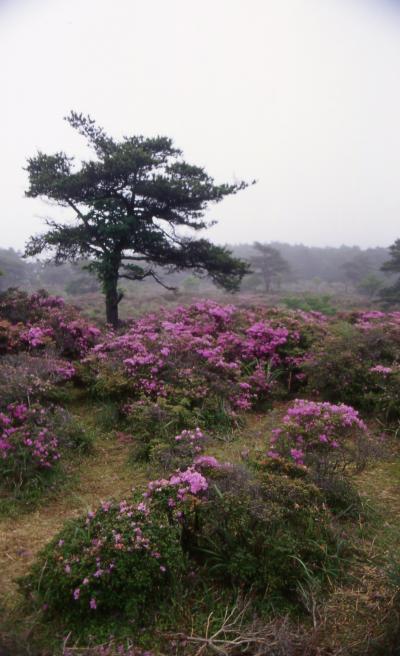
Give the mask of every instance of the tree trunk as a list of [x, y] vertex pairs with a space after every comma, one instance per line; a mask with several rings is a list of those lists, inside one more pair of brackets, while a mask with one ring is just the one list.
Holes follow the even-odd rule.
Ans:
[[117, 328], [119, 323], [118, 308], [119, 303], [121, 299], [121, 296], [118, 292], [117, 286], [118, 280], [117, 276], [112, 278], [108, 279], [105, 285], [106, 309], [106, 317], [107, 323], [111, 324], [115, 328]]

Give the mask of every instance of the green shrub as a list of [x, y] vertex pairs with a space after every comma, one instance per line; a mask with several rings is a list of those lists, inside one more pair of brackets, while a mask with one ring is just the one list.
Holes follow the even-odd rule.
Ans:
[[179, 469], [183, 470], [190, 466], [201, 453], [202, 455], [207, 439], [203, 432], [197, 427], [193, 430], [183, 430], [178, 435], [162, 440], [156, 441], [151, 445], [150, 457], [153, 462], [158, 465], [162, 465], [165, 470], [170, 471]]
[[176, 435], [185, 428], [196, 428], [196, 418], [185, 403], [174, 405], [163, 399], [153, 402], [147, 399], [143, 399], [126, 406], [126, 419], [124, 424], [125, 430], [131, 433], [134, 439], [133, 457], [139, 460], [152, 458], [160, 461], [168, 467], [168, 453]]
[[357, 518], [363, 513], [363, 502], [355, 486], [349, 478], [345, 476], [336, 474], [332, 474], [329, 476], [321, 476], [317, 475], [311, 476], [311, 480], [319, 489], [323, 495], [326, 503], [333, 513], [342, 517]]
[[84, 454], [90, 453], [92, 451], [94, 439], [94, 434], [84, 426], [82, 422], [62, 407], [56, 406], [49, 420], [51, 425], [59, 440], [60, 445], [63, 451], [69, 451], [70, 453], [77, 452]]
[[174, 587], [186, 564], [180, 544], [180, 530], [178, 525], [170, 526], [165, 515], [154, 512], [149, 515], [138, 509], [138, 504], [123, 503], [105, 503], [94, 513], [71, 522], [57, 535], [41, 553], [28, 576], [20, 580], [21, 588], [41, 606], [46, 605], [50, 614], [55, 613], [67, 617], [84, 619], [89, 617], [122, 614], [139, 623], [144, 621], [165, 597], [172, 594]]
[[317, 394], [325, 401], [348, 403], [356, 407], [362, 407], [367, 386], [368, 362], [372, 362], [371, 355], [366, 362], [367, 354], [363, 345], [364, 337], [354, 326], [344, 322], [332, 327], [330, 333], [323, 338], [320, 342], [314, 345], [310, 358], [304, 362], [303, 367], [308, 379], [308, 388], [313, 394]]
[[332, 315], [336, 314], [337, 310], [332, 303], [332, 296], [325, 294], [322, 295], [306, 293], [301, 296], [286, 297], [282, 300], [288, 308], [295, 310], [302, 310], [308, 312], [314, 311], [315, 312], [319, 312], [325, 315]]
[[266, 596], [270, 599], [293, 597], [307, 570], [323, 581], [326, 569], [338, 568], [335, 558], [336, 542], [330, 526], [330, 515], [325, 506], [323, 497], [315, 485], [302, 478], [291, 478], [281, 473], [274, 473], [260, 465], [257, 472], [231, 466], [214, 471], [209, 480], [207, 500], [196, 506], [195, 515], [186, 528], [185, 538], [189, 553], [204, 566], [204, 574], [222, 582], [251, 588], [262, 597]]
[[391, 328], [375, 325], [366, 330], [347, 322], [342, 322], [332, 326], [323, 339], [314, 344], [311, 354], [303, 363], [303, 369], [307, 377], [307, 387], [312, 394], [330, 402], [350, 404], [366, 413], [374, 415], [387, 422], [393, 421], [400, 418], [398, 399], [400, 392], [400, 373], [396, 364], [400, 356], [398, 337]]
[[355, 486], [348, 477], [342, 474], [330, 473], [328, 477], [324, 472], [315, 472], [281, 457], [277, 458], [268, 457], [260, 462], [256, 466], [275, 475], [279, 474], [294, 479], [301, 479], [316, 486], [322, 496], [324, 501], [333, 514], [349, 517], [359, 517], [363, 510], [363, 502]]

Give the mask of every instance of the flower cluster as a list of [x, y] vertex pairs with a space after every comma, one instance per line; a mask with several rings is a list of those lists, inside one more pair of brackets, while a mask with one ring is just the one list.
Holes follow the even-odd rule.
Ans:
[[304, 320], [298, 320], [293, 314], [288, 316], [264, 309], [251, 310], [241, 309], [231, 305], [221, 306], [211, 300], [172, 310], [162, 310], [156, 315], [149, 315], [134, 322], [126, 333], [119, 335], [110, 333], [104, 341], [96, 345], [85, 361], [93, 376], [96, 390], [108, 395], [114, 388], [119, 397], [122, 391], [132, 398], [166, 399], [172, 401], [184, 397], [195, 407], [210, 403], [210, 399], [220, 399], [232, 412], [249, 409], [259, 400], [267, 398], [278, 375], [284, 376], [297, 367], [295, 356], [301, 356], [304, 350], [301, 332]]
[[298, 465], [309, 465], [321, 470], [333, 469], [358, 460], [359, 452], [359, 442], [367, 435], [367, 428], [355, 409], [343, 404], [337, 405], [326, 402], [317, 402], [297, 399], [288, 409], [279, 427], [275, 428], [272, 433], [268, 455], [273, 458], [280, 456], [290, 457]]
[[[208, 487], [207, 479], [198, 471], [194, 465], [183, 471], [179, 471], [174, 474], [168, 479], [161, 479], [152, 481], [148, 484], [148, 488], [144, 495], [145, 499], [149, 499], [155, 494], [168, 490], [169, 494], [174, 494], [179, 501], [186, 499], [188, 495], [198, 495], [206, 491]], [[168, 502], [171, 507], [176, 504], [172, 496]]]
[[376, 366], [370, 368], [369, 370], [370, 372], [375, 373], [381, 374], [384, 376], [386, 376], [393, 372], [393, 367], [388, 367], [381, 365], [374, 365]]
[[24, 350], [34, 351], [50, 345], [56, 348], [60, 355], [72, 358], [82, 357], [88, 350], [94, 346], [100, 335], [100, 330], [83, 319], [75, 308], [66, 305], [62, 298], [49, 296], [44, 292], [37, 292], [30, 296], [24, 292], [11, 290], [0, 296], [0, 352], [9, 353]]
[[52, 328], [45, 328], [38, 326], [34, 326], [21, 333], [20, 337], [21, 341], [26, 343], [31, 349], [43, 346], [47, 343], [46, 342], [54, 336], [54, 332]]
[[29, 408], [25, 403], [17, 404], [10, 404], [5, 413], [0, 413], [0, 468], [4, 477], [21, 481], [30, 477], [38, 470], [47, 470], [53, 468], [60, 458], [58, 439], [46, 425], [45, 409], [38, 405]]

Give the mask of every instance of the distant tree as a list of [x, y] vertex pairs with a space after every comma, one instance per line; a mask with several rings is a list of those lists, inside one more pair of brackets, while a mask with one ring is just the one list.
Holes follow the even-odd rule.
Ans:
[[[389, 260], [385, 261], [381, 267], [381, 270], [386, 273], [400, 273], [400, 239], [397, 239], [389, 248]], [[388, 286], [381, 290], [380, 295], [383, 301], [389, 305], [400, 303], [400, 276], [392, 286]]]
[[4, 290], [10, 287], [29, 287], [35, 283], [36, 275], [36, 268], [34, 265], [23, 260], [20, 254], [11, 248], [7, 249], [0, 249], [0, 267], [3, 273], [2, 279], [0, 285], [0, 289]]
[[190, 292], [198, 291], [199, 290], [200, 282], [195, 276], [187, 276], [184, 280], [182, 285], [185, 290], [185, 291]]
[[397, 239], [389, 248], [389, 260], [385, 261], [381, 267], [381, 270], [385, 272], [400, 272], [400, 239]]
[[356, 286], [371, 273], [372, 269], [373, 268], [369, 258], [364, 254], [359, 254], [351, 260], [343, 263], [342, 267], [344, 271], [346, 279], [350, 282], [355, 286]]
[[75, 277], [71, 278], [65, 286], [65, 293], [72, 295], [79, 295], [94, 292], [98, 292], [99, 288], [98, 281], [94, 278], [84, 274], [82, 271], [82, 275]]
[[[159, 266], [168, 273], [190, 269], [197, 275], [209, 275], [214, 283], [232, 291], [238, 289], [241, 280], [248, 270], [247, 264], [233, 257], [227, 248], [214, 245], [207, 240], [187, 236], [188, 227], [196, 232], [210, 226], [203, 217], [208, 205], [247, 187], [245, 182], [216, 185], [205, 169], [185, 163], [180, 152], [167, 137], [146, 138], [142, 136], [124, 137], [120, 142], [111, 138], [89, 117], [72, 112], [65, 120], [86, 139], [96, 155], [95, 159], [81, 163], [80, 169], [74, 167], [73, 160], [62, 151], [50, 156], [41, 152], [28, 160], [29, 188], [25, 194], [29, 197], [42, 197], [72, 210], [74, 220], [71, 224], [47, 220], [49, 230], [41, 235], [32, 237], [26, 247], [25, 256], [35, 256], [47, 250], [52, 254], [52, 260], [57, 264], [82, 258], [90, 259], [90, 269], [96, 273], [105, 295], [107, 321], [118, 326], [118, 306], [123, 294], [118, 289], [118, 279], [125, 278], [136, 282], [150, 277], [163, 286], [170, 289], [159, 276]], [[178, 233], [179, 228], [185, 228], [185, 236]]]
[[263, 280], [266, 292], [270, 291], [272, 284], [275, 280], [280, 280], [282, 274], [289, 272], [290, 268], [288, 263], [282, 256], [278, 250], [268, 245], [256, 242], [252, 246], [259, 253], [251, 258], [251, 263], [256, 273], [259, 273]]
[[357, 289], [363, 294], [364, 294], [370, 298], [372, 298], [377, 295], [377, 293], [381, 290], [384, 285], [383, 280], [374, 274], [370, 273], [358, 283]]

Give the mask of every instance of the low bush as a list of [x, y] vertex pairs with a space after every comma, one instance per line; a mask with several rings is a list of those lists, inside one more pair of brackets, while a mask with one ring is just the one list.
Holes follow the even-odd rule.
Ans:
[[49, 614], [58, 613], [65, 617], [87, 619], [95, 615], [102, 616], [118, 614], [129, 617], [130, 621], [144, 622], [160, 604], [161, 600], [172, 594], [185, 567], [185, 561], [180, 542], [180, 528], [178, 524], [171, 525], [165, 513], [153, 511], [149, 514], [143, 504], [122, 502], [118, 503], [106, 502], [95, 512], [69, 523], [41, 553], [30, 574], [20, 581], [23, 590], [41, 606], [45, 605]]
[[353, 408], [344, 404], [336, 405], [326, 402], [318, 402], [296, 399], [288, 409], [279, 426], [273, 430], [268, 455], [273, 458], [280, 456], [290, 459], [299, 465], [306, 465], [321, 477], [328, 477], [337, 472], [345, 472], [350, 466], [361, 470], [365, 465], [368, 457], [370, 441], [366, 425], [360, 418], [357, 411]]
[[194, 466], [167, 479], [151, 482], [147, 495], [152, 504], [159, 504], [182, 524], [183, 546], [190, 559], [196, 562], [203, 578], [230, 586], [251, 588], [258, 598], [271, 605], [284, 601], [296, 603], [296, 591], [299, 585], [311, 573], [323, 582], [328, 574], [332, 576], [338, 573], [337, 543], [330, 524], [331, 516], [317, 487], [305, 479], [303, 472], [293, 477], [271, 471], [267, 466], [259, 465], [256, 469], [219, 463], [211, 456], [199, 456]]
[[313, 575], [321, 584], [338, 573], [338, 545], [330, 524], [330, 515], [319, 490], [302, 476], [290, 476], [272, 471], [265, 465], [245, 468], [221, 463], [211, 456], [199, 455], [191, 466], [167, 478], [151, 481], [141, 501], [113, 503], [106, 502], [95, 512], [69, 523], [40, 554], [29, 575], [20, 581], [21, 587], [36, 605], [46, 608], [47, 614], [74, 619], [82, 626], [96, 618], [106, 624], [118, 615], [139, 625], [151, 622], [154, 611], [175, 595], [187, 594], [192, 585], [189, 574], [198, 571], [202, 580], [212, 587], [215, 583], [232, 593], [236, 589], [250, 589], [258, 602], [271, 608], [274, 604], [297, 605], [299, 586]]
[[37, 357], [23, 352], [17, 354], [5, 355], [1, 358], [0, 375], [0, 408], [4, 408], [11, 403], [17, 402], [29, 403], [42, 400], [54, 399], [62, 395], [63, 385], [75, 375], [75, 367], [65, 360], [47, 355], [44, 357]]
[[48, 473], [57, 468], [60, 455], [58, 438], [49, 428], [46, 421], [45, 409], [38, 405], [29, 408], [26, 404], [13, 404], [8, 407], [7, 413], [0, 413], [0, 463], [1, 483], [3, 487], [16, 487], [21, 488], [33, 480], [47, 477]]
[[294, 479], [262, 469], [256, 473], [233, 467], [225, 467], [214, 470], [208, 481], [207, 499], [196, 508], [196, 517], [187, 529], [187, 540], [191, 554], [204, 566], [204, 576], [215, 578], [222, 582], [252, 588], [270, 607], [283, 599], [294, 602], [299, 585], [311, 573], [324, 582], [327, 568], [331, 572], [338, 569], [336, 558], [336, 542], [330, 526], [330, 516], [323, 503], [323, 497], [315, 486], [301, 478]]
[[54, 406], [47, 409], [47, 421], [52, 430], [57, 436], [62, 455], [69, 453], [70, 455], [75, 454], [86, 454], [92, 451], [94, 439], [94, 433], [85, 426], [80, 420], [75, 417], [67, 410], [60, 406]]
[[9, 404], [5, 412], [0, 412], [0, 489], [5, 490], [12, 490], [45, 486], [47, 481], [53, 481], [55, 474], [60, 473], [60, 460], [63, 453], [74, 451], [87, 452], [91, 447], [92, 439], [82, 426], [63, 409], [55, 407], [44, 407], [37, 403], [30, 406], [24, 403]]
[[332, 327], [328, 334], [321, 341], [314, 344], [312, 351], [304, 362], [302, 368], [306, 375], [308, 383], [307, 387], [311, 394], [319, 396], [323, 400], [335, 403], [348, 403], [357, 407], [362, 406], [367, 384], [368, 368], [373, 365], [373, 359], [371, 355], [366, 359], [367, 355], [363, 346], [364, 336], [351, 324], [343, 322]]
[[206, 437], [199, 427], [193, 430], [184, 430], [174, 437], [153, 442], [151, 447], [150, 456], [151, 460], [157, 464], [162, 466], [165, 470], [170, 471], [174, 469], [185, 469], [203, 453], [206, 442]]
[[318, 395], [321, 399], [335, 403], [345, 403], [355, 407], [386, 422], [400, 419], [400, 411], [397, 401], [400, 390], [400, 371], [398, 365], [400, 357], [400, 318], [397, 313], [368, 312], [345, 316], [341, 322], [332, 325], [322, 340], [318, 340], [314, 343], [312, 351], [303, 361], [302, 369], [306, 376], [310, 393]]
[[320, 474], [316, 472], [310, 472], [310, 479], [318, 488], [323, 495], [327, 505], [334, 514], [344, 518], [359, 518], [365, 514], [364, 503], [356, 487], [352, 481], [348, 476], [334, 473], [328, 476]]
[[41, 290], [31, 295], [16, 289], [10, 289], [0, 295], [0, 354], [23, 351], [36, 352], [51, 346], [59, 356], [75, 359], [82, 357], [87, 351], [95, 345], [100, 335], [100, 330], [87, 322], [73, 306], [66, 305], [62, 298], [48, 295], [47, 291]]
[[125, 405], [123, 409], [124, 419], [123, 426], [126, 431], [132, 434], [133, 442], [133, 449], [132, 454], [135, 459], [148, 459], [158, 451], [162, 452], [169, 449], [174, 442], [174, 437], [187, 427], [196, 428], [196, 416], [193, 415], [185, 402], [174, 405], [161, 398], [156, 402], [145, 398]]
[[369, 411], [373, 410], [375, 417], [380, 419], [386, 424], [391, 424], [400, 420], [400, 407], [399, 403], [400, 391], [400, 368], [397, 362], [390, 366], [376, 365], [370, 368], [368, 374], [368, 388], [365, 394], [364, 403]]

